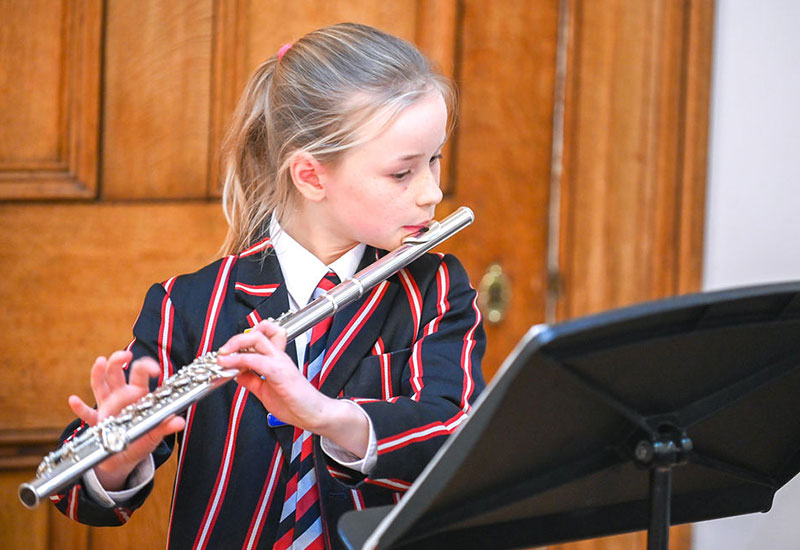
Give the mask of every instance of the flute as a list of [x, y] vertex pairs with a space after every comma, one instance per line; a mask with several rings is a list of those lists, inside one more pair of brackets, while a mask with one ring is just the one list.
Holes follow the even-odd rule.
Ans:
[[[235, 377], [240, 370], [223, 368], [216, 363], [217, 351], [212, 351], [200, 356], [165, 380], [163, 384], [134, 403], [122, 409], [118, 415], [109, 417], [80, 433], [46, 456], [37, 468], [35, 479], [20, 485], [18, 491], [21, 502], [29, 509], [35, 509], [41, 500], [57, 492], [80, 477], [87, 471], [112, 455], [125, 449], [127, 445], [153, 429], [171, 415], [180, 413]], [[432, 221], [414, 235], [405, 238], [400, 246], [298, 310], [285, 312], [274, 322], [286, 330], [288, 342], [345, 306], [360, 298], [369, 290], [474, 221], [472, 209], [461, 207], [440, 222]]]

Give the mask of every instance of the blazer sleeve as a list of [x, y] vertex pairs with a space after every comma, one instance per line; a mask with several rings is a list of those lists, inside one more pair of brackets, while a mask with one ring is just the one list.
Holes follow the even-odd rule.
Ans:
[[[129, 348], [133, 353], [134, 360], [140, 357], [149, 356], [155, 358], [161, 366], [161, 373], [158, 379], [151, 379], [151, 391], [167, 376], [173, 373], [177, 363], [188, 348], [170, 296], [163, 284], [155, 284], [148, 291], [142, 309], [134, 326], [134, 339]], [[141, 506], [151, 491], [153, 484], [152, 480], [132, 498], [118, 506], [109, 508], [97, 502], [86, 492], [82, 479], [67, 487], [51, 497], [57, 509], [73, 520], [90, 525], [103, 526], [114, 526], [126, 523], [133, 511]], [[157, 468], [168, 459], [174, 445], [175, 435], [164, 439], [152, 454]], [[60, 444], [75, 436], [88, 427], [78, 419], [72, 422], [62, 434], [60, 438]], [[129, 364], [126, 368], [126, 378], [128, 374]]]
[[454, 256], [446, 255], [442, 259], [424, 291], [418, 332], [407, 353], [402, 355], [401, 394], [387, 400], [359, 402], [372, 420], [377, 438], [377, 463], [365, 481], [389, 487], [401, 487], [413, 482], [445, 440], [467, 417], [476, 398], [485, 386], [481, 368], [481, 361], [485, 348], [485, 335], [476, 302], [477, 294], [470, 284], [465, 270]]

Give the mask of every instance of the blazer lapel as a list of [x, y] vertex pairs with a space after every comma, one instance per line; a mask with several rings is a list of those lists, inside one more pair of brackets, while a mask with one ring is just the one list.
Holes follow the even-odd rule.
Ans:
[[[235, 287], [236, 299], [245, 306], [242, 311], [248, 312], [238, 323], [238, 329], [241, 333], [261, 320], [271, 318], [276, 319], [289, 309], [288, 294], [279, 263], [275, 255], [268, 250], [265, 256], [260, 253], [240, 258]], [[290, 457], [293, 440], [293, 427], [288, 425], [271, 428], [285, 456]], [[297, 355], [294, 342], [289, 342], [286, 347], [287, 354], [297, 363]], [[261, 408], [265, 417], [267, 412], [256, 398], [252, 396]]]
[[[249, 313], [240, 319], [237, 329], [241, 332], [253, 326], [263, 319], [276, 319], [289, 309], [288, 293], [278, 261], [274, 254], [267, 252], [266, 257], [259, 254], [240, 259], [240, 264], [235, 285], [235, 293], [238, 300], [245, 305]], [[296, 363], [297, 357], [294, 343], [290, 342], [287, 346], [286, 351]]]
[[[334, 316], [328, 339], [321, 375], [321, 392], [331, 397], [336, 397], [350, 378], [361, 360], [368, 354], [381, 332], [395, 294], [398, 289], [398, 284], [386, 280], [366, 292], [364, 296], [344, 308]], [[373, 247], [367, 247], [357, 271], [359, 271], [376, 260], [376, 252]]]

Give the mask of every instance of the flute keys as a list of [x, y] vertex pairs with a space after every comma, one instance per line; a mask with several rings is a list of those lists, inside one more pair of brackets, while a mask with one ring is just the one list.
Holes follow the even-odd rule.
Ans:
[[64, 461], [70, 460], [77, 461], [77, 456], [75, 450], [74, 441], [67, 441], [63, 447], [63, 451], [61, 459]]
[[36, 472], [36, 476], [39, 477], [46, 472], [48, 472], [53, 469], [54, 453], [52, 452], [45, 457], [39, 465]]
[[196, 382], [206, 382], [211, 378], [212, 374], [209, 370], [205, 369], [201, 369], [192, 373], [191, 376], [192, 380]]
[[178, 374], [172, 382], [172, 386], [177, 389], [181, 389], [191, 383], [191, 378], [186, 373], [182, 371], [179, 375]]
[[114, 424], [109, 425], [104, 427], [101, 433], [101, 439], [103, 447], [106, 451], [114, 453], [122, 451], [127, 445], [127, 438], [125, 429], [118, 425]]
[[153, 407], [155, 403], [155, 396], [152, 394], [148, 394], [143, 396], [140, 401], [136, 403], [136, 410], [140, 412], [145, 411]]

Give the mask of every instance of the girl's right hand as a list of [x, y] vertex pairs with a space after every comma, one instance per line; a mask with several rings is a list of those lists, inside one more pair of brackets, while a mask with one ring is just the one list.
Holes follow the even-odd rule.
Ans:
[[[151, 358], [140, 358], [131, 365], [129, 378], [126, 382], [123, 366], [131, 360], [133, 354], [128, 351], [116, 351], [108, 359], [98, 356], [91, 370], [91, 386], [97, 406], [93, 408], [85, 403], [79, 396], [71, 395], [68, 403], [76, 415], [92, 427], [109, 416], [117, 415], [125, 406], [135, 402], [149, 392], [149, 377], [158, 377], [160, 370], [159, 365]], [[94, 468], [97, 478], [106, 490], [113, 491], [123, 489], [129, 475], [139, 463], [150, 455], [166, 435], [179, 431], [185, 427], [185, 419], [178, 416], [171, 416], [163, 421], [159, 426], [128, 445], [126, 449], [113, 455]]]

